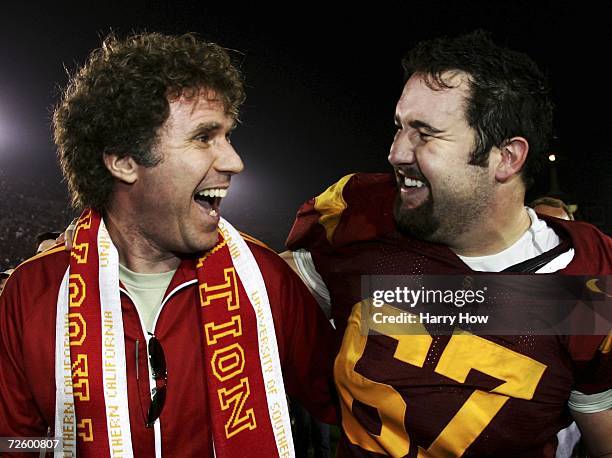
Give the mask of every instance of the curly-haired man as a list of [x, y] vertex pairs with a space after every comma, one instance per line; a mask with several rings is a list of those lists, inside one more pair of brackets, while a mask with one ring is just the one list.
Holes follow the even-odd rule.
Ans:
[[71, 252], [53, 248], [16, 268], [0, 300], [0, 436], [27, 437], [53, 435], [63, 438], [64, 452], [86, 456], [291, 456], [293, 452], [285, 393], [295, 396], [323, 420], [334, 420], [327, 386], [329, 325], [300, 280], [271, 250], [236, 230], [220, 216], [220, 203], [229, 190], [231, 178], [244, 167], [230, 140], [244, 96], [242, 78], [223, 48], [190, 35], [176, 36], [148, 33], [121, 40], [110, 35], [73, 77], [54, 114], [54, 130], [61, 166], [76, 206], [85, 209], [77, 223]]

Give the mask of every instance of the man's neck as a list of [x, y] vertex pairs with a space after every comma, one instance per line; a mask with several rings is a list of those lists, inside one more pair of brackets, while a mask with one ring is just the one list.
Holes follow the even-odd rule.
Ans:
[[161, 273], [176, 270], [180, 262], [180, 258], [173, 253], [165, 252], [155, 245], [143, 234], [138, 225], [133, 219], [127, 216], [108, 210], [103, 217], [110, 236], [114, 244], [118, 251], [120, 264], [137, 273]]
[[482, 218], [482, 221], [471, 230], [457, 238], [450, 247], [457, 255], [472, 257], [494, 255], [504, 250], [514, 244], [529, 228], [531, 224], [531, 220], [525, 208], [522, 204], [510, 206], [501, 206], [492, 209], [490, 215]]

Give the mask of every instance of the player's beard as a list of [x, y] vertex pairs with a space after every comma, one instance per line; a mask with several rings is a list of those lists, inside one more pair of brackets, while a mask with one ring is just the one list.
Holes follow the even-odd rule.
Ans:
[[400, 233], [415, 238], [429, 241], [432, 235], [436, 232], [440, 225], [439, 219], [434, 214], [432, 194], [428, 196], [427, 200], [417, 207], [412, 209], [402, 209], [403, 202], [401, 198], [401, 193], [398, 193], [395, 200], [394, 209], [394, 217], [396, 226]]
[[426, 200], [416, 208], [404, 208], [400, 191], [396, 197], [394, 208], [394, 215], [396, 226], [399, 232], [410, 237], [432, 242], [441, 243], [452, 246], [457, 237], [471, 230], [476, 226], [481, 223], [483, 216], [493, 197], [493, 191], [487, 181], [486, 169], [482, 169], [482, 173], [475, 173], [469, 181], [472, 185], [464, 186], [447, 184], [437, 189], [435, 199], [431, 190]]

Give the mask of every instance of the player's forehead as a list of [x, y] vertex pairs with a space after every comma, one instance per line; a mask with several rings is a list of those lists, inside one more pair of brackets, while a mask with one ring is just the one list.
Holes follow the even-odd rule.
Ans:
[[227, 129], [233, 128], [235, 122], [235, 118], [229, 111], [226, 103], [220, 95], [212, 89], [201, 88], [197, 90], [185, 92], [169, 99], [169, 115], [163, 127], [174, 130], [184, 130], [193, 128], [193, 125], [202, 124], [213, 122]]
[[396, 117], [405, 120], [420, 120], [434, 125], [436, 121], [458, 119], [463, 119], [465, 115], [465, 106], [469, 91], [469, 76], [463, 72], [445, 72], [442, 76], [443, 80], [448, 87], [441, 87], [432, 77], [417, 73], [412, 75], [406, 83], [396, 107]]

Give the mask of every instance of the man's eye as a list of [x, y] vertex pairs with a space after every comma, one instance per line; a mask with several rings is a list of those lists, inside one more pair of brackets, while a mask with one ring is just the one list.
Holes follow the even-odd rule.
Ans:
[[205, 143], [209, 143], [211, 139], [211, 137], [207, 134], [201, 134], [203, 135], [198, 135], [195, 139], [200, 142]]
[[420, 139], [427, 140], [432, 137], [432, 136], [424, 132], [419, 132]]

